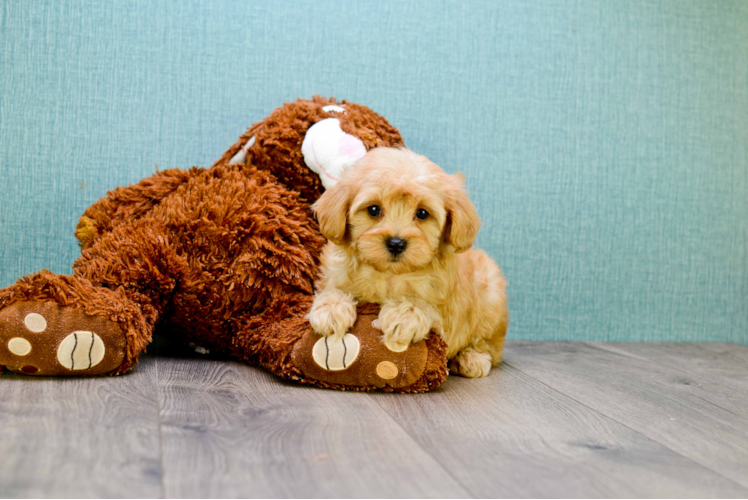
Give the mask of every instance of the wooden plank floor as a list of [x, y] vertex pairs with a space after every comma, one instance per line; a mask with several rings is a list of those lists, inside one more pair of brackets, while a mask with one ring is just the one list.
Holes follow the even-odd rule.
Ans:
[[146, 356], [134, 372], [119, 378], [36, 379], [10, 375], [0, 375], [0, 497], [653, 497], [748, 497], [748, 347], [734, 344], [632, 344], [508, 342], [504, 365], [482, 380], [451, 377], [439, 391], [421, 395], [370, 394], [321, 390], [288, 384], [258, 369], [232, 362], [172, 354], [168, 345]]

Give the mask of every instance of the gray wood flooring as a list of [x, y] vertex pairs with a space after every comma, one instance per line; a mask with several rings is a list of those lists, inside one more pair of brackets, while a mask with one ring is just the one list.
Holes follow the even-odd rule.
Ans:
[[131, 374], [118, 378], [42, 379], [0, 375], [0, 497], [651, 497], [748, 497], [748, 347], [734, 344], [644, 344], [521, 342], [507, 344], [504, 364], [485, 379], [473, 380], [451, 377], [439, 391], [420, 395], [371, 394], [322, 390], [288, 384], [258, 369], [233, 362], [173, 353], [171, 346], [157, 345]]

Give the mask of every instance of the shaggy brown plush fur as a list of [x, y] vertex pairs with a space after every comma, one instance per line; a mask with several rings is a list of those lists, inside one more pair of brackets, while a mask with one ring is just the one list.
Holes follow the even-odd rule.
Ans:
[[[67, 332], [61, 325], [78, 325], [99, 317], [99, 335], [107, 352], [124, 343], [121, 364], [103, 373], [120, 374], [132, 368], [150, 340], [156, 326], [178, 335], [181, 340], [261, 366], [278, 375], [304, 383], [340, 389], [418, 392], [437, 388], [446, 378], [445, 344], [436, 334], [428, 339], [426, 364], [417, 380], [407, 385], [362, 383], [367, 374], [344, 376], [335, 383], [310, 376], [291, 354], [298, 340], [313, 334], [305, 317], [311, 306], [319, 256], [325, 241], [309, 208], [324, 190], [317, 175], [307, 168], [300, 148], [307, 130], [316, 123], [330, 117], [339, 118], [341, 130], [362, 140], [366, 148], [402, 145], [400, 134], [383, 118], [364, 106], [317, 97], [284, 105], [261, 122], [254, 125], [212, 167], [161, 171], [133, 186], [117, 188], [86, 210], [75, 231], [83, 250], [71, 276], [59, 276], [45, 270], [0, 291], [0, 363], [12, 370], [43, 375], [99, 374], [104, 367], [91, 366], [79, 372], [68, 372], [55, 364], [52, 353]], [[23, 322], [35, 305], [47, 312], [48, 330], [30, 334]], [[96, 356], [97, 341], [91, 340], [88, 353], [81, 354], [77, 335], [70, 356], [73, 364]], [[21, 348], [11, 349], [5, 344], [18, 337], [31, 341], [32, 353], [19, 355]], [[252, 136], [255, 141], [241, 164], [228, 164]], [[346, 112], [333, 114], [322, 109], [331, 103], [345, 106]]]

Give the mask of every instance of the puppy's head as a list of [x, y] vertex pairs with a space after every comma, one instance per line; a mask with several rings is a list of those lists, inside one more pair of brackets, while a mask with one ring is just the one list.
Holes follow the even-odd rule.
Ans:
[[408, 150], [380, 147], [371, 150], [352, 168], [346, 172], [338, 184], [327, 190], [313, 206], [319, 220], [321, 232], [333, 243], [344, 246], [355, 252], [359, 259], [380, 271], [399, 273], [411, 272], [426, 265], [450, 251], [461, 252], [470, 248], [477, 234], [480, 223], [476, 210], [463, 189], [463, 179], [461, 175], [450, 176], [426, 158]]

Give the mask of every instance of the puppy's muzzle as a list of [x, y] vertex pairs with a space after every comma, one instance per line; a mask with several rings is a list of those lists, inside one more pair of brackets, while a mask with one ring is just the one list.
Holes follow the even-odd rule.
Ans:
[[386, 246], [388, 250], [393, 256], [397, 256], [405, 250], [407, 246], [407, 241], [404, 239], [396, 237], [386, 239]]

